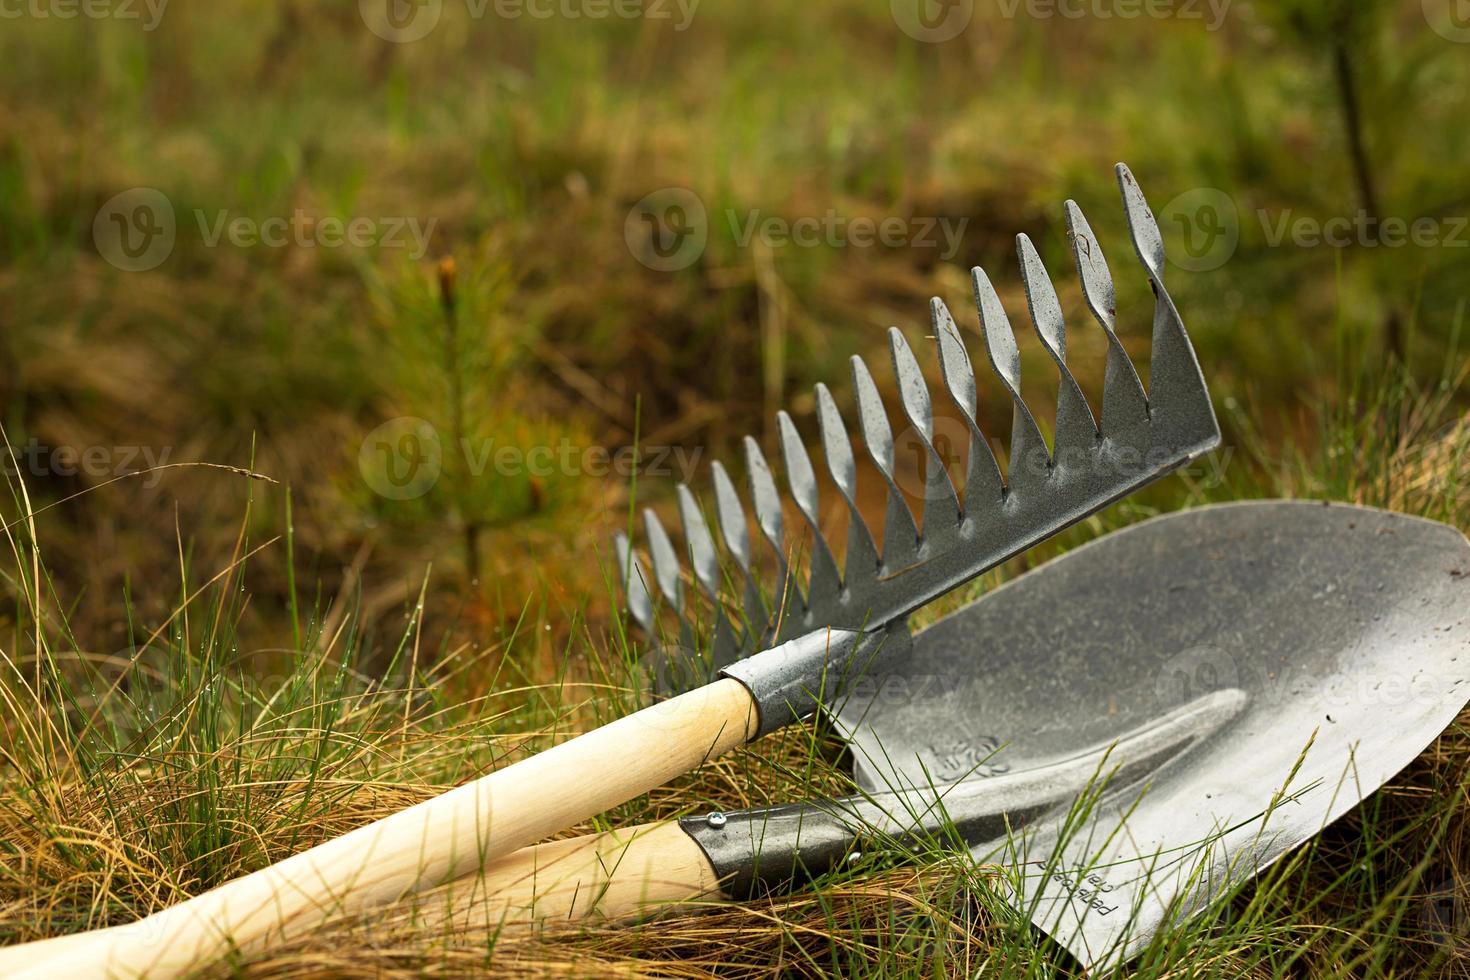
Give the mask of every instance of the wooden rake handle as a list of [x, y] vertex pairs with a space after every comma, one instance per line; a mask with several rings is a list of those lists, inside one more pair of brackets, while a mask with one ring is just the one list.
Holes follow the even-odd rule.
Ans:
[[273, 940], [310, 930], [331, 915], [386, 904], [456, 878], [628, 800], [733, 749], [758, 733], [759, 717], [755, 701], [741, 681], [726, 678], [651, 707], [139, 921], [77, 937], [0, 950], [0, 974], [9, 977], [128, 978], [177, 976], [234, 950], [250, 952]]

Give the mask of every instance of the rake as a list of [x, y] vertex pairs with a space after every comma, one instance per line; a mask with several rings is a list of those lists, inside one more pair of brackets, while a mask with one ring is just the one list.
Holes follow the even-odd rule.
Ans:
[[[1068, 367], [1060, 302], [1035, 249], [1023, 235], [1017, 241], [1031, 319], [1061, 378], [1052, 449], [1021, 397], [1020, 355], [1008, 318], [989, 279], [977, 269], [972, 280], [989, 365], [1014, 407], [1007, 472], [1003, 475], [978, 421], [976, 376], [951, 314], [937, 298], [931, 306], [944, 390], [969, 432], [968, 473], [961, 498], [935, 445], [933, 401], [915, 355], [895, 329], [889, 339], [901, 407], [925, 452], [923, 511], [916, 520], [898, 484], [893, 434], [871, 373], [859, 358], [851, 362], [861, 435], [887, 492], [881, 549], [858, 509], [856, 458], [831, 392], [817, 386], [818, 417], [828, 470], [849, 511], [849, 539], [843, 569], [818, 525], [818, 489], [813, 464], [789, 415], [777, 416], [789, 495], [814, 541], [805, 575], [790, 561], [780, 491], [755, 441], [744, 442], [756, 525], [776, 556], [775, 587], [763, 589], [751, 549], [744, 507], [725, 468], [714, 466], [713, 483], [721, 539], [741, 578], [743, 611], [737, 622], [721, 606], [721, 554], [690, 490], [678, 488], [679, 506], [693, 580], [715, 606], [708, 656], [674, 655], [668, 661], [680, 676], [661, 682], [670, 695], [690, 677], [705, 682], [608, 725], [143, 920], [51, 946], [36, 975], [171, 975], [236, 948], [252, 949], [316, 917], [379, 905], [452, 879], [637, 796], [746, 742], [811, 715], [871, 665], [903, 656], [907, 615], [976, 576], [1216, 446], [1220, 436], [1204, 381], [1178, 311], [1164, 286], [1165, 253], [1159, 229], [1130, 171], [1116, 168], [1129, 234], [1155, 294], [1150, 385], [1146, 392], [1116, 333], [1115, 289], [1099, 243], [1076, 204], [1066, 203], [1066, 224], [1086, 304], [1108, 339], [1101, 413], [1095, 417]], [[626, 538], [616, 542], [633, 617], [651, 635], [656, 627], [654, 589], [678, 619], [685, 647], [694, 634], [674, 544], [656, 517], [646, 517], [654, 574], [650, 580]], [[698, 849], [679, 852], [702, 874]]]
[[[1203, 379], [1177, 309], [1163, 286], [1164, 251], [1157, 225], [1129, 169], [1116, 168], [1133, 244], [1147, 271], [1156, 297], [1150, 389], [1148, 394], [1116, 333], [1116, 289], [1099, 244], [1077, 204], [1065, 203], [1068, 233], [1087, 306], [1107, 335], [1107, 356], [1100, 424], [1066, 363], [1066, 331], [1058, 296], [1034, 246], [1024, 234], [1016, 240], [1031, 320], [1060, 377], [1052, 450], [1021, 395], [1020, 354], [1006, 313], [985, 271], [972, 269], [972, 283], [989, 365], [1014, 406], [1005, 478], [977, 419], [977, 382], [953, 315], [938, 297], [930, 305], [945, 393], [969, 430], [969, 451], [963, 501], [934, 442], [934, 405], [917, 359], [897, 327], [887, 336], [902, 409], [925, 452], [922, 532], [898, 483], [893, 432], [871, 372], [860, 356], [850, 359], [861, 436], [887, 492], [881, 550], [858, 505], [857, 465], [847, 427], [826, 384], [815, 385], [818, 422], [828, 470], [850, 516], [844, 572], [821, 528], [816, 472], [795, 424], [784, 409], [776, 416], [790, 499], [813, 535], [809, 574], [803, 584], [789, 558], [781, 493], [759, 444], [747, 435], [743, 443], [756, 524], [775, 557], [778, 580], [763, 591], [754, 565], [746, 514], [732, 479], [719, 460], [710, 469], [721, 537], [743, 585], [743, 617], [733, 621], [721, 604], [721, 563], [713, 534], [692, 491], [681, 483], [676, 490], [692, 578], [716, 608], [708, 659], [692, 676], [707, 679], [719, 673], [757, 684], [762, 667], [737, 663], [756, 651], [827, 628], [855, 631], [900, 622], [913, 610], [1218, 445], [1219, 433]], [[669, 534], [651, 508], [643, 512], [654, 576], [650, 579], [624, 533], [615, 534], [616, 552], [631, 615], [649, 636], [658, 634], [652, 583], [679, 621], [680, 650], [691, 651], [695, 632], [685, 613], [684, 572]]]

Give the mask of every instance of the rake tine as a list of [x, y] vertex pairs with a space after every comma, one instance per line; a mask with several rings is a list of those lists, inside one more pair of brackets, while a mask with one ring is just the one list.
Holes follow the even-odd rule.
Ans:
[[784, 541], [784, 525], [781, 499], [771, 470], [757, 442], [747, 435], [744, 440], [750, 489], [757, 522], [763, 535], [776, 555], [778, 569], [777, 586], [773, 599], [776, 606], [776, 615], [783, 623], [792, 619], [787, 612], [805, 605], [790, 569]]
[[783, 410], [777, 414], [783, 460], [793, 500], [809, 526], [813, 536], [807, 597], [807, 608], [814, 610], [828, 607], [835, 602], [841, 590], [841, 581], [831, 549], [821, 530], [818, 488], [812, 464], [797, 430], [788, 413]]
[[1139, 257], [1153, 282], [1161, 288], [1166, 258], [1162, 237], [1153, 214], [1134, 176], [1126, 165], [1119, 163], [1115, 169], [1132, 242]]
[[1020, 395], [1020, 362], [1019, 351], [1010, 323], [991, 282], [982, 269], [977, 267], [972, 270], [972, 283], [989, 360], [995, 373], [1013, 400], [1013, 418], [1007, 477], [1008, 491], [1015, 491], [1018, 487], [1042, 483], [1049, 471], [1049, 457], [1046, 445], [1032, 414]]
[[685, 613], [681, 574], [682, 569], [673, 544], [661, 521], [651, 508], [645, 508], [643, 515], [655, 580], [661, 594], [677, 615], [679, 625], [680, 645], [687, 649], [692, 648], [694, 636], [691, 625]]
[[722, 463], [717, 460], [712, 463], [712, 473], [719, 523], [726, 546], [740, 570], [743, 582], [743, 606], [747, 622], [744, 631], [747, 641], [741, 645], [748, 647], [763, 628], [767, 618], [767, 610], [752, 569], [752, 560], [746, 515], [734, 485]]
[[685, 484], [680, 483], [677, 488], [679, 510], [685, 538], [695, 579], [711, 602], [714, 613], [715, 623], [712, 645], [712, 658], [716, 668], [730, 662], [738, 652], [738, 642], [720, 601], [720, 577], [718, 559], [712, 535], [693, 494]]
[[641, 562], [633, 551], [626, 535], [618, 530], [614, 535], [615, 552], [629, 612], [642, 630], [650, 636], [654, 636], [654, 620], [653, 603], [647, 586], [648, 578]]
[[684, 610], [680, 566], [673, 544], [660, 520], [651, 508], [645, 508], [643, 514], [649, 549], [656, 581], [660, 592], [681, 618]]
[[718, 598], [719, 580], [718, 560], [712, 536], [696, 500], [687, 485], [681, 483], [676, 488], [680, 516], [695, 578], [704, 593], [713, 600]]
[[848, 591], [861, 596], [878, 573], [878, 553], [874, 538], [862, 515], [857, 503], [856, 465], [850, 438], [832, 395], [825, 384], [819, 382], [815, 387], [820, 432], [829, 471], [849, 510], [848, 542], [843, 581]]
[[986, 504], [998, 507], [1004, 495], [1004, 485], [994, 453], [977, 420], [977, 386], [972, 364], [955, 321], [944, 302], [937, 297], [931, 300], [931, 319], [937, 340], [942, 380], [953, 404], [958, 408], [970, 432], [967, 472], [962, 513], [968, 517], [977, 516]]
[[1065, 203], [1066, 223], [1086, 303], [1094, 317], [1107, 333], [1108, 347], [1104, 384], [1101, 432], [1106, 435], [1146, 419], [1149, 412], [1147, 398], [1135, 368], [1116, 334], [1116, 294], [1113, 281], [1100, 245], [1078, 206], [1070, 200]]
[[1058, 369], [1060, 379], [1053, 445], [1053, 459], [1063, 458], [1064, 451], [1092, 448], [1100, 435], [1090, 408], [1075, 378], [1066, 364], [1066, 344], [1065, 323], [1057, 294], [1038, 253], [1028, 236], [1017, 235], [1017, 248], [1025, 292], [1032, 320], [1045, 348]]
[[891, 570], [907, 567], [916, 557], [919, 544], [918, 530], [906, 501], [894, 478], [894, 447], [891, 429], [880, 396], [866, 365], [860, 357], [854, 356], [851, 360], [861, 431], [870, 456], [886, 483], [888, 492], [883, 535], [882, 567]]
[[920, 367], [903, 335], [895, 328], [889, 328], [890, 350], [901, 401], [906, 416], [925, 448], [925, 497], [923, 519], [923, 544], [932, 552], [945, 551], [957, 539], [961, 512], [959, 499], [944, 461], [934, 445], [932, 404], [929, 391]]
[[1157, 223], [1131, 171], [1120, 162], [1116, 170], [1131, 239], [1137, 254], [1148, 273], [1156, 297], [1150, 370], [1149, 403], [1151, 413], [1164, 414], [1181, 411], [1198, 404], [1209, 405], [1209, 396], [1191, 343], [1187, 335], [1180, 315], [1164, 285], [1165, 250]]

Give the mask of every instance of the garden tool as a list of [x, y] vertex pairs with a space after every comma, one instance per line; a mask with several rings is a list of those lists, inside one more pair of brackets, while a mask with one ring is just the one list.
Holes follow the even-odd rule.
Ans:
[[594, 914], [621, 919], [678, 900], [741, 900], [789, 888], [874, 850], [903, 854], [913, 843], [969, 848], [975, 859], [1004, 867], [1010, 901], [1086, 966], [1100, 969], [1127, 961], [1159, 931], [1208, 906], [1377, 790], [1453, 722], [1470, 695], [1470, 542], [1452, 526], [1361, 507], [1282, 500], [1213, 506], [1152, 519], [1072, 550], [914, 635], [911, 650], [863, 693], [852, 693], [826, 710], [852, 750], [855, 797], [720, 813], [528, 847], [422, 907], [459, 928]]
[[[814, 534], [808, 574], [789, 559], [780, 494], [756, 443], [745, 442], [756, 523], [774, 552], [779, 571], [775, 589], [761, 589], [740, 501], [723, 467], [714, 471], [716, 508], [726, 549], [744, 582], [744, 611], [737, 622], [716, 602], [711, 649], [678, 663], [709, 682], [141, 921], [71, 948], [41, 968], [44, 975], [172, 974], [233, 948], [257, 948], [293, 921], [378, 905], [442, 883], [626, 801], [761, 735], [807, 717], [866, 670], [903, 655], [887, 638], [905, 633], [906, 615], [999, 563], [1216, 446], [1220, 435], [1207, 390], [1178, 311], [1163, 284], [1165, 257], [1160, 231], [1130, 171], [1116, 169], [1130, 236], [1155, 294], [1150, 384], [1147, 394], [1116, 333], [1116, 294], [1100, 244], [1075, 203], [1066, 203], [1067, 227], [1087, 306], [1106, 334], [1107, 354], [1101, 411], [1096, 419], [1069, 369], [1060, 303], [1033, 245], [1019, 239], [1022, 276], [1033, 323], [1061, 378], [1053, 447], [1049, 448], [1020, 393], [1020, 356], [1005, 310], [985, 273], [975, 269], [973, 283], [988, 359], [1014, 410], [1005, 478], [976, 419], [976, 378], [957, 326], [941, 301], [931, 305], [944, 389], [969, 434], [968, 475], [962, 502], [934, 442], [934, 407], [917, 359], [897, 329], [890, 333], [890, 345], [901, 407], [926, 458], [922, 521], [915, 519], [896, 480], [895, 440], [875, 382], [861, 359], [852, 362], [860, 430], [888, 496], [881, 550], [858, 510], [855, 456], [835, 403], [825, 386], [817, 388], [818, 411], [828, 468], [851, 514], [844, 571], [818, 528], [818, 489], [813, 467], [789, 415], [779, 415], [782, 453], [792, 501]], [[694, 580], [710, 596], [718, 592], [721, 559], [690, 490], [680, 487], [681, 514]], [[649, 522], [658, 589], [678, 617], [687, 615], [678, 563], [657, 522]], [[628, 572], [636, 618], [651, 625], [656, 604], [626, 540], [617, 549]]]

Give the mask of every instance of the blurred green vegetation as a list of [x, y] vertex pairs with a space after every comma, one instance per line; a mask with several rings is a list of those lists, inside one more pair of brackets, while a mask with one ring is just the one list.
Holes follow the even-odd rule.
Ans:
[[[966, 270], [986, 268], [1018, 328], [1028, 402], [1047, 427], [1057, 382], [1025, 318], [1013, 237], [1029, 234], [1056, 280], [1069, 324], [1068, 358], [1098, 406], [1105, 348], [1072, 275], [1061, 204], [1076, 198], [1112, 261], [1124, 342], [1147, 378], [1149, 288], [1128, 247], [1111, 167], [1128, 161], [1159, 216], [1172, 262], [1168, 281], [1203, 363], [1226, 436], [1222, 451], [1075, 527], [924, 612], [932, 618], [1051, 554], [1160, 510], [1217, 499], [1303, 494], [1384, 506], [1469, 527], [1470, 34], [1421, 0], [1287, 0], [1189, 5], [1199, 16], [1119, 17], [1126, 0], [1068, 5], [1083, 16], [1032, 16], [1047, 3], [812, 2], [664, 5], [665, 18], [499, 16], [495, 3], [444, 0], [435, 29], [411, 44], [385, 41], [364, 20], [374, 4], [231, 0], [163, 6], [159, 20], [59, 15], [50, 0], [26, 0], [0, 20], [0, 418], [20, 469], [7, 512], [5, 731], [0, 936], [28, 939], [131, 918], [405, 804], [634, 704], [628, 668], [643, 652], [611, 612], [606, 543], [642, 501], [666, 511], [676, 478], [707, 488], [707, 465], [752, 432], [773, 457], [776, 408], [815, 437], [813, 383], [824, 380], [852, 419], [848, 357], [864, 355], [894, 408], [884, 328], [899, 325], [931, 371], [927, 300], [943, 297], [968, 335], [981, 375], [982, 423], [1003, 452], [1011, 408], [983, 368]], [[412, 923], [341, 928], [255, 964], [255, 973], [362, 975], [649, 972], [657, 955], [746, 974], [1054, 975], [1057, 966], [988, 885], [940, 865], [874, 877], [865, 865], [791, 899], [519, 946], [484, 936], [447, 951]], [[1461, 722], [1390, 786], [1217, 913], [1161, 938], [1138, 967], [1145, 976], [1462, 976], [1466, 743]], [[694, 805], [741, 806], [843, 785], [792, 731], [581, 828], [669, 817]], [[954, 255], [939, 241], [860, 244], [843, 232], [810, 246], [743, 235], [759, 219], [824, 222], [829, 216], [963, 229]], [[159, 192], [173, 213], [175, 241], [156, 267], [134, 272], [110, 233], [138, 233], [138, 188]], [[674, 200], [704, 247], [675, 249], [646, 202]], [[905, 33], [916, 3], [965, 27], [940, 43]], [[233, 220], [287, 227], [282, 246], [235, 244]], [[329, 227], [366, 219], [388, 242], [326, 245]], [[620, 467], [636, 444], [661, 472]], [[256, 481], [194, 461], [247, 467], [280, 483]]]
[[[1375, 425], [1386, 377], [1447, 395], [1436, 429], [1464, 413], [1462, 325], [1466, 317], [1470, 48], [1434, 31], [1419, 1], [1229, 3], [1223, 17], [1028, 17], [1028, 6], [977, 4], [959, 36], [934, 44], [906, 35], [888, 4], [753, 2], [695, 7], [692, 18], [508, 18], [451, 0], [428, 37], [406, 44], [381, 40], [353, 4], [220, 2], [166, 7], [153, 30], [142, 20], [18, 16], [0, 33], [0, 304], [0, 420], [14, 445], [169, 447], [172, 459], [247, 464], [292, 486], [297, 553], [326, 589], [377, 583], [383, 609], [414, 594], [425, 562], [452, 594], [483, 564], [471, 601], [491, 620], [514, 617], [527, 590], [567, 576], [586, 583], [630, 492], [626, 477], [560, 473], [551, 481], [466, 466], [459, 436], [514, 445], [680, 445], [723, 457], [745, 431], [769, 441], [780, 405], [813, 437], [813, 381], [850, 400], [846, 358], [863, 353], [886, 385], [883, 327], [897, 323], [917, 342], [927, 331], [926, 299], [941, 295], [970, 330], [967, 267], [986, 267], [1020, 329], [1030, 400], [1045, 420], [1055, 382], [1024, 320], [1012, 236], [1030, 234], [1058, 283], [1071, 327], [1070, 352], [1090, 396], [1098, 395], [1103, 347], [1070, 273], [1061, 202], [1077, 198], [1113, 259], [1125, 340], [1146, 374], [1148, 289], [1128, 250], [1110, 166], [1128, 161], [1170, 237], [1171, 286], [1204, 362], [1232, 446], [1224, 492], [1269, 492], [1264, 458], [1319, 451], [1323, 408]], [[125, 480], [48, 512], [53, 564], [78, 596], [80, 621], [107, 622], [123, 581], [163, 581], [177, 562], [176, 527], [197, 558], [222, 560], [233, 543], [242, 490], [206, 471], [178, 471], [152, 486]], [[827, 215], [965, 222], [955, 256], [931, 246], [740, 242], [751, 215], [819, 219]], [[402, 416], [428, 420], [445, 448], [442, 481], [423, 497], [397, 500], [374, 493], [359, 464], [365, 435]], [[177, 243], [157, 269], [129, 273], [107, 262], [92, 226], [109, 200], [137, 186], [161, 190], [177, 217]], [[230, 218], [409, 221], [431, 231], [420, 255], [411, 236], [375, 247], [207, 243], [220, 213]], [[691, 190], [706, 211], [708, 244], [692, 265], [666, 272], [643, 265], [627, 233], [637, 201], [668, 187]], [[1374, 220], [1433, 221], [1434, 244], [1375, 245], [1309, 245], [1295, 231], [1370, 209]], [[100, 485], [102, 478], [39, 467], [30, 489], [43, 504]], [[448, 257], [459, 271], [458, 339], [450, 339], [435, 270]], [[983, 423], [1003, 439], [1010, 410], [982, 377]], [[256, 581], [257, 611], [284, 608], [286, 581]], [[639, 491], [661, 500], [672, 480], [647, 478]], [[1147, 499], [1162, 507], [1181, 495], [1177, 480]]]

